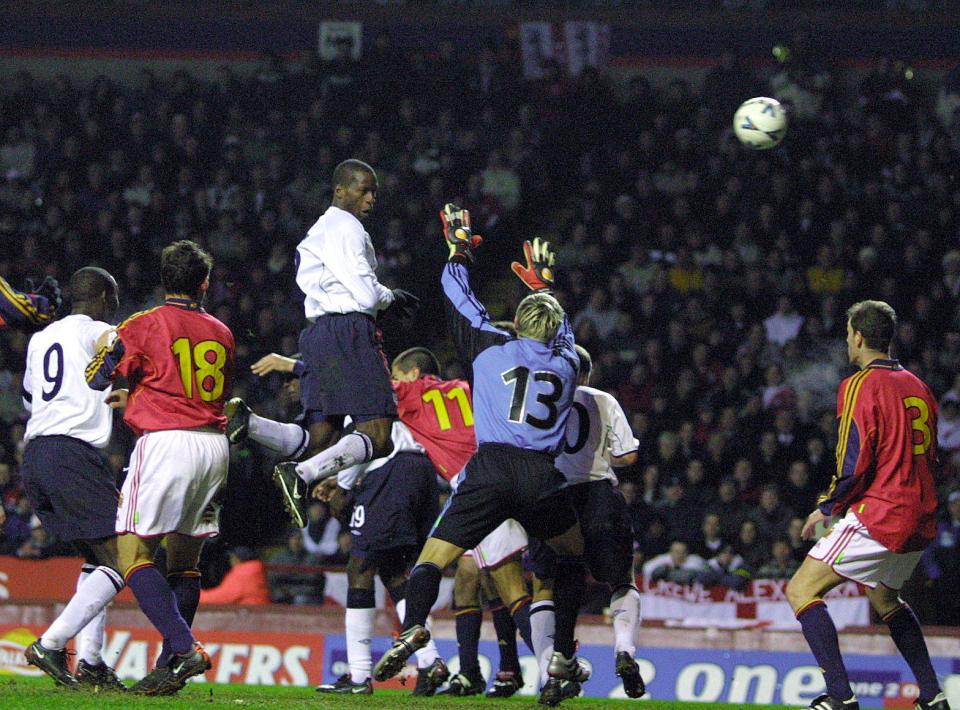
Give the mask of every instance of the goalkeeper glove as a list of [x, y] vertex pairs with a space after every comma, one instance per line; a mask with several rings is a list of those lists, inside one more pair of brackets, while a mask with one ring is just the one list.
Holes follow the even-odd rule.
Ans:
[[37, 288], [32, 279], [27, 279], [26, 286], [27, 294], [37, 309], [42, 319], [49, 320], [62, 303], [62, 292], [56, 279], [48, 275]]
[[511, 266], [513, 271], [527, 287], [536, 292], [551, 290], [554, 285], [554, 274], [553, 267], [555, 260], [555, 256], [551, 249], [548, 242], [539, 238], [534, 239], [532, 243], [528, 240], [524, 242], [523, 248], [526, 261], [526, 267], [517, 262], [513, 262]]
[[439, 214], [443, 226], [444, 236], [449, 249], [449, 260], [457, 259], [470, 262], [474, 261], [473, 250], [482, 243], [482, 237], [473, 234], [470, 227], [470, 218], [469, 211], [461, 208], [452, 203], [447, 203]]

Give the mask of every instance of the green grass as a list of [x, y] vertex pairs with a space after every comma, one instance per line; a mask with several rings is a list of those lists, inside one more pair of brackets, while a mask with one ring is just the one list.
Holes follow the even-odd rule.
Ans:
[[[517, 697], [507, 700], [493, 700], [480, 697], [464, 698], [414, 698], [404, 691], [379, 690], [372, 696], [343, 696], [319, 695], [310, 688], [201, 684], [191, 685], [174, 698], [145, 698], [113, 693], [98, 694], [58, 689], [46, 678], [8, 678], [0, 679], [0, 708], [7, 710], [75, 710], [81, 708], [113, 709], [162, 708], [173, 710], [229, 708], [237, 709], [256, 708], [270, 708], [323, 710], [341, 708], [369, 710], [401, 710], [405, 709], [458, 710], [476, 706], [489, 709], [507, 707], [513, 710], [541, 708], [532, 697]], [[571, 710], [597, 710], [601, 708], [617, 708], [625, 710], [632, 704], [639, 710], [732, 710], [745, 707], [731, 704], [616, 700], [579, 698], [563, 703], [562, 707]], [[745, 710], [780, 710], [788, 707], [777, 705], [749, 705]]]

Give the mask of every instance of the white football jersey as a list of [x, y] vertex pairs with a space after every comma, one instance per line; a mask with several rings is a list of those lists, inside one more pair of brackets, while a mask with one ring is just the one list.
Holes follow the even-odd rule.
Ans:
[[563, 453], [556, 458], [555, 465], [567, 480], [568, 485], [607, 479], [616, 485], [618, 480], [610, 463], [611, 456], [621, 456], [638, 450], [639, 442], [634, 436], [626, 416], [616, 399], [606, 392], [586, 386], [578, 386], [575, 392], [573, 407], [567, 421]]
[[24, 437], [27, 441], [39, 436], [61, 435], [76, 438], [99, 448], [105, 447], [109, 442], [112, 424], [112, 409], [103, 401], [108, 393], [92, 389], [86, 382], [85, 369], [93, 358], [96, 342], [102, 333], [110, 328], [109, 324], [93, 320], [89, 316], [76, 314], [68, 316], [51, 324], [31, 337], [28, 347], [23, 386], [25, 392], [24, 403], [30, 414]]

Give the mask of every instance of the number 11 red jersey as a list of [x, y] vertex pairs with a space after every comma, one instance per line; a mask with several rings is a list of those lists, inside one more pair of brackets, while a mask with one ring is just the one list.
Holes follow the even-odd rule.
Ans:
[[136, 432], [214, 427], [224, 431], [226, 423], [222, 407], [231, 390], [235, 347], [233, 335], [227, 326], [202, 310], [196, 302], [182, 299], [167, 299], [164, 305], [132, 316], [118, 326], [116, 340], [109, 346], [101, 349], [87, 368], [87, 382], [96, 389], [106, 389], [117, 374], [130, 380], [130, 394], [123, 420]]
[[447, 480], [454, 478], [463, 468], [477, 449], [469, 384], [462, 380], [441, 380], [433, 376], [426, 376], [410, 382], [393, 381], [393, 387], [397, 396], [399, 418], [410, 430], [440, 474]]

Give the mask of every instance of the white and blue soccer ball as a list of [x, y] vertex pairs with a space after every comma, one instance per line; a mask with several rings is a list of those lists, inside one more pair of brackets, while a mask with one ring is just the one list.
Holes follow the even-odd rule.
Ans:
[[741, 104], [734, 115], [733, 124], [734, 132], [742, 144], [752, 149], [761, 150], [773, 148], [781, 142], [787, 130], [787, 118], [784, 106], [774, 99], [765, 97], [756, 97], [748, 100]]

